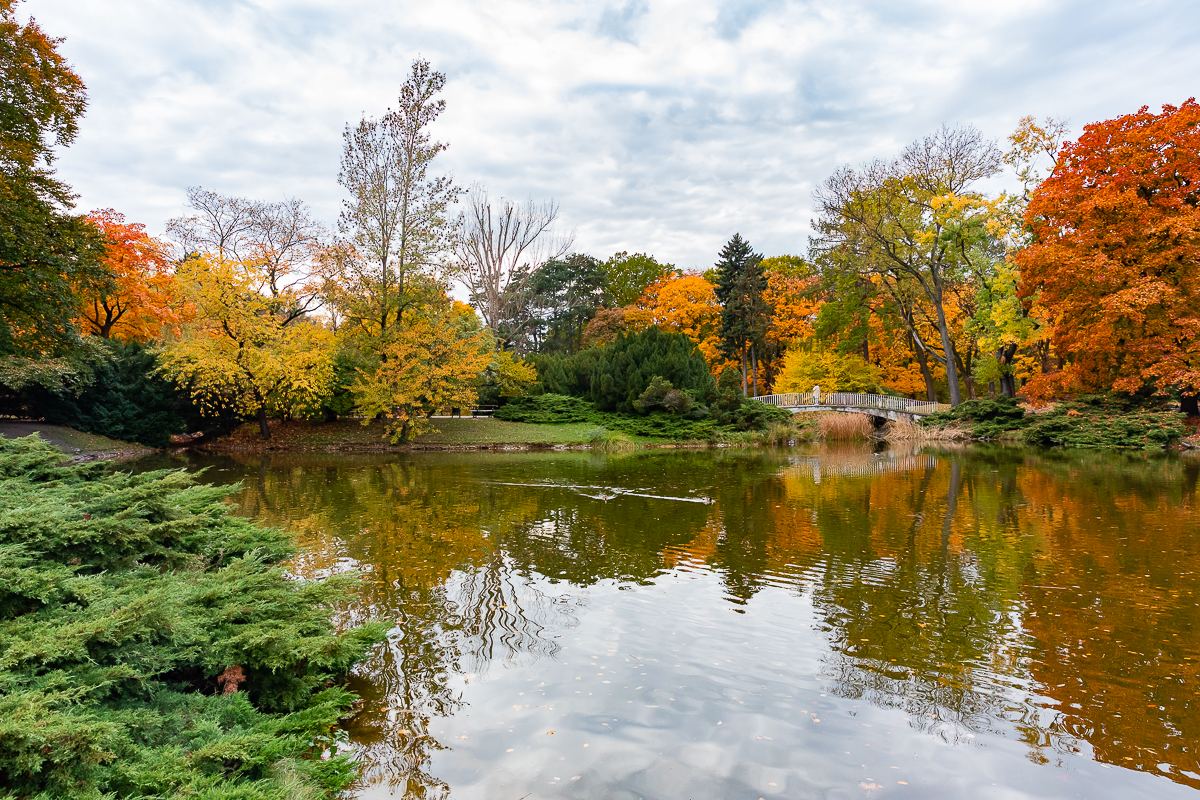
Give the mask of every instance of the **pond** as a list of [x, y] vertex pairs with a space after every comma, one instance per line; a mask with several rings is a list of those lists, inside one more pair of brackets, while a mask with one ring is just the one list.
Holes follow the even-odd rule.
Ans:
[[1042, 452], [986, 447], [911, 452], [830, 446], [787, 450], [458, 453], [363, 456], [306, 454], [188, 458], [216, 482], [243, 481], [235, 500], [240, 512], [294, 531], [305, 550], [291, 569], [308, 577], [361, 569], [368, 580], [362, 600], [340, 612], [345, 623], [376, 617], [396, 622], [389, 638], [358, 668], [352, 683], [366, 704], [348, 732], [366, 767], [358, 796], [429, 798], [1196, 798], [1200, 783], [1200, 512], [1197, 505], [1200, 461], [1177, 455]]

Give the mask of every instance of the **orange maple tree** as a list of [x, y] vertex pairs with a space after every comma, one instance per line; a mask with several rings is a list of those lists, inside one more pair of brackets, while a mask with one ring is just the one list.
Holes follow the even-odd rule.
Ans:
[[82, 300], [82, 316], [78, 323], [90, 334], [106, 338], [145, 341], [159, 336], [163, 326], [175, 326], [181, 321], [174, 297], [174, 281], [168, 245], [148, 235], [143, 224], [127, 223], [123, 215], [111, 209], [92, 211], [87, 220], [103, 234], [106, 254], [101, 259], [113, 278], [107, 287], [85, 294]]
[[1157, 115], [1144, 107], [1136, 113], [1087, 126], [1078, 141], [1064, 145], [1052, 175], [1033, 192], [1026, 216], [1033, 242], [1015, 256], [1022, 271], [1022, 294], [1027, 300], [1036, 297], [1051, 314], [1055, 349], [1068, 360], [1061, 373], [1035, 376], [1025, 390], [1033, 398], [1080, 390], [1136, 391], [1148, 385], [1193, 396], [1200, 387], [1200, 106], [1192, 98], [1178, 107], [1165, 105]]

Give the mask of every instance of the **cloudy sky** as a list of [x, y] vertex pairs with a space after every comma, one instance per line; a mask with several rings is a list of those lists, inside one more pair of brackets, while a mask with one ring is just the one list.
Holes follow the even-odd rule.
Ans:
[[1200, 10], [1194, 0], [636, 0], [612, 3], [552, 0], [26, 0], [18, 13], [35, 16], [50, 35], [67, 37], [62, 49], [89, 87], [90, 105], [77, 142], [59, 158], [60, 174], [80, 193], [80, 208], [114, 207], [157, 232], [183, 210], [184, 188], [192, 185], [267, 200], [300, 197], [333, 224], [343, 195], [336, 180], [345, 124], [386, 110], [418, 54], [447, 75], [446, 110], [434, 133], [451, 147], [437, 161], [463, 185], [481, 181], [495, 196], [555, 198], [580, 250], [604, 257], [618, 250], [644, 251], [683, 267], [708, 267], [722, 243], [737, 230], [767, 255], [805, 251], [813, 189], [837, 166], [888, 156], [944, 123], [971, 124], [1002, 141], [1023, 114], [1065, 116], [1076, 133], [1086, 123], [1200, 94]]

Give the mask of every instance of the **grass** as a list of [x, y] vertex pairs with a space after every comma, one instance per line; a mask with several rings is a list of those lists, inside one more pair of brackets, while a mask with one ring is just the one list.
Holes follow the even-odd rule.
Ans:
[[147, 450], [144, 446], [112, 439], [96, 434], [86, 433], [64, 426], [34, 422], [16, 421], [0, 421], [0, 437], [9, 438], [19, 438], [35, 433], [69, 455], [118, 453]]
[[817, 423], [822, 438], [828, 441], [835, 440], [866, 441], [874, 434], [874, 426], [870, 417], [865, 414], [833, 412], [817, 414]]
[[972, 430], [965, 424], [954, 422], [923, 424], [906, 420], [888, 421], [881, 430], [876, 434], [876, 438], [890, 442], [902, 441], [919, 443], [969, 440], [973, 438]]

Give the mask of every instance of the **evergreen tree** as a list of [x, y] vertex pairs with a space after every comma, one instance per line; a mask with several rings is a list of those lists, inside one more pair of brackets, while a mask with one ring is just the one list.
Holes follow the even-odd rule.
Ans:
[[752, 377], [754, 394], [758, 395], [758, 352], [763, 345], [773, 310], [764, 297], [767, 286], [767, 277], [761, 265], [762, 255], [754, 252], [748, 242], [736, 233], [721, 250], [716, 265], [716, 284], [714, 290], [722, 307], [721, 324], [719, 334], [725, 356], [741, 359], [742, 393], [748, 392], [748, 362]]

